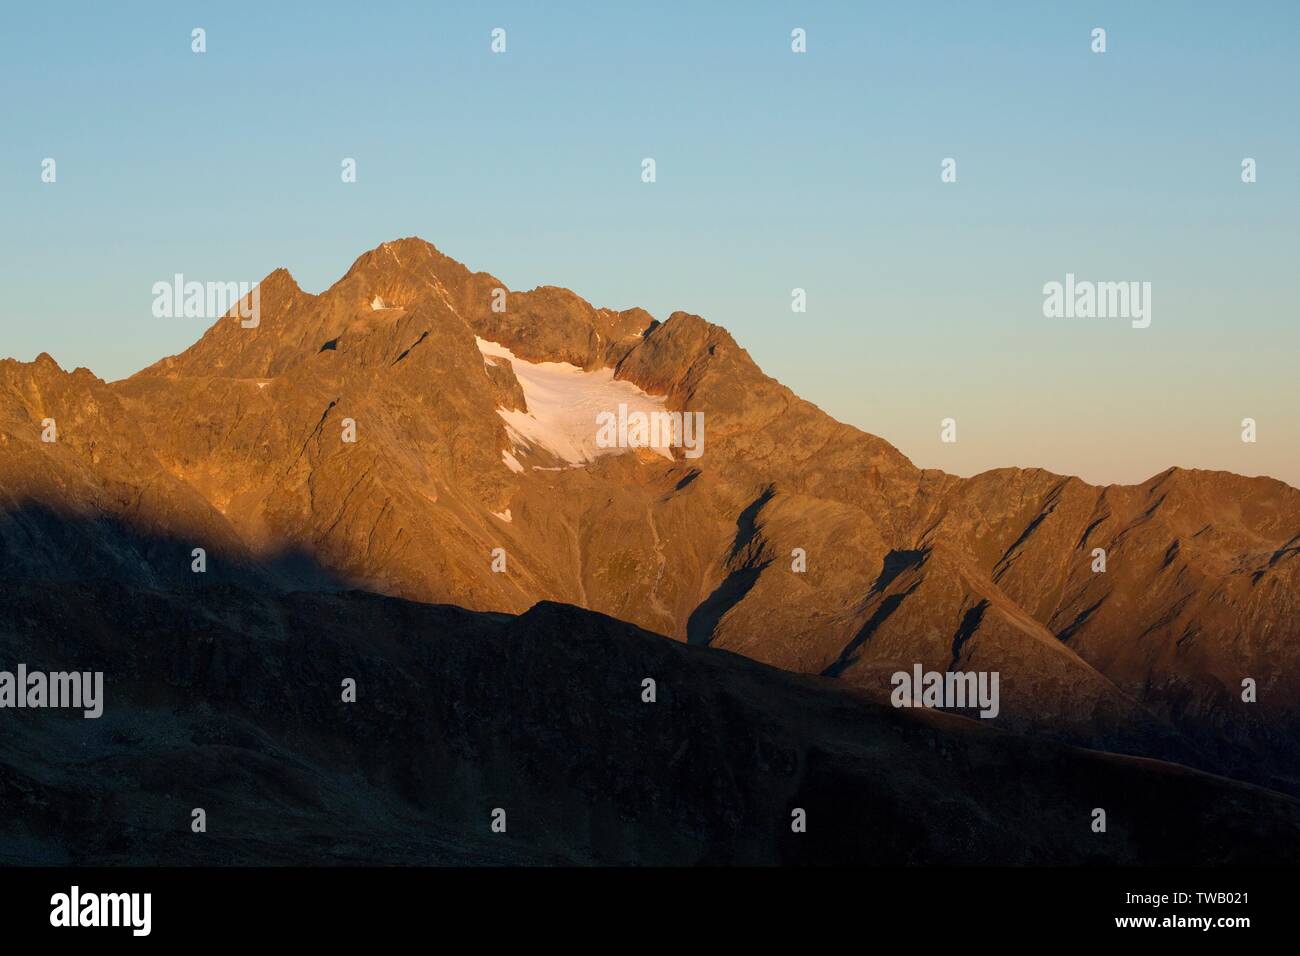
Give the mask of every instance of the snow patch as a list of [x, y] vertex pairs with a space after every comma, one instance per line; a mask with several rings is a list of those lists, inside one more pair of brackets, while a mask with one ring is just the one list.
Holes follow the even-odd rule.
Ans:
[[502, 453], [503, 462], [510, 471], [517, 473], [523, 473], [525, 469], [521, 463], [508, 451], [503, 450]]
[[[602, 455], [615, 454], [629, 449], [600, 447], [595, 443], [598, 430], [597, 415], [603, 412], [617, 414], [620, 404], [626, 404], [629, 415], [637, 410], [648, 414], [665, 411], [664, 397], [649, 395], [632, 383], [614, 379], [614, 369], [605, 368], [589, 372], [571, 364], [554, 362], [531, 363], [518, 358], [505, 346], [476, 337], [478, 348], [484, 356], [508, 361], [520, 383], [529, 412], [497, 408], [515, 448], [543, 448], [573, 466], [584, 466]], [[674, 455], [666, 442], [651, 449], [671, 461]]]
[[386, 305], [382, 297], [377, 295], [371, 300], [370, 307], [373, 311], [377, 311], [389, 309], [390, 307]]
[[492, 512], [493, 516], [498, 518], [507, 523], [512, 521], [511, 511], [508, 507], [504, 512]]

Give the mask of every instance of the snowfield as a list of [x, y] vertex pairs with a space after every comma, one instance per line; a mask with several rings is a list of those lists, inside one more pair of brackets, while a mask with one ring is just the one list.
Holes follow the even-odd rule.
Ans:
[[[515, 451], [544, 449], [572, 466], [583, 466], [601, 455], [616, 454], [630, 449], [597, 446], [597, 417], [601, 412], [617, 414], [620, 404], [626, 405], [629, 414], [638, 411], [648, 414], [665, 411], [663, 396], [651, 396], [630, 382], [615, 380], [612, 367], [589, 372], [570, 364], [553, 362], [531, 363], [518, 358], [505, 346], [475, 337], [478, 347], [487, 362], [498, 365], [502, 359], [510, 363], [523, 391], [528, 411], [496, 409], [506, 424]], [[651, 448], [666, 459], [674, 460], [667, 439]], [[512, 471], [517, 465], [507, 462]]]

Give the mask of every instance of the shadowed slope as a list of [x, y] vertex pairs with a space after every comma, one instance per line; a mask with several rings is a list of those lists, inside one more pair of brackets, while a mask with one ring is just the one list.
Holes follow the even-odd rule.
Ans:
[[[0, 822], [0, 859], [7, 863], [874, 863], [1300, 863], [1300, 803], [1288, 797], [1157, 762], [1122, 758], [1016, 737], [956, 716], [881, 707], [831, 681], [783, 673], [724, 652], [687, 647], [605, 617], [563, 605], [539, 604], [519, 618], [410, 603], [358, 592], [278, 595], [220, 586], [183, 594], [99, 584], [18, 583], [0, 594], [0, 656], [46, 668], [102, 669], [106, 675], [105, 715], [96, 721], [54, 712], [16, 711], [0, 744], [0, 800], [23, 809]], [[1090, 831], [1094, 806], [1108, 808], [1108, 833]], [[507, 812], [508, 832], [495, 835], [488, 826], [495, 807]], [[207, 833], [190, 832], [193, 807], [206, 809]], [[794, 808], [807, 811], [807, 834], [790, 832]], [[341, 702], [343, 679], [356, 680], [356, 703]], [[643, 702], [644, 679], [655, 680], [656, 702]]]

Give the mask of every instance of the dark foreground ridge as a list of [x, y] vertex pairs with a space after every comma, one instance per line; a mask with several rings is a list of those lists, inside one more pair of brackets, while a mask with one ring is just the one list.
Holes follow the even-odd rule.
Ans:
[[[229, 584], [182, 592], [103, 582], [19, 581], [0, 590], [0, 658], [37, 668], [105, 671], [106, 703], [101, 719], [53, 711], [7, 710], [0, 747], [0, 864], [584, 864], [803, 863], [826, 864], [1219, 864], [1300, 862], [1300, 803], [1289, 796], [1158, 761], [1112, 755], [1006, 733], [956, 715], [886, 707], [831, 679], [790, 674], [724, 651], [681, 644], [594, 612], [545, 601], [518, 616], [415, 603], [358, 591], [278, 593]], [[206, 810], [207, 832], [191, 832], [192, 809]], [[1106, 809], [1108, 832], [1093, 833], [1091, 813]], [[806, 810], [807, 832], [791, 832], [794, 809]], [[341, 700], [345, 678], [356, 680], [356, 703]], [[496, 808], [506, 810], [506, 833], [490, 829]], [[656, 702], [642, 701], [646, 678], [655, 680]]]

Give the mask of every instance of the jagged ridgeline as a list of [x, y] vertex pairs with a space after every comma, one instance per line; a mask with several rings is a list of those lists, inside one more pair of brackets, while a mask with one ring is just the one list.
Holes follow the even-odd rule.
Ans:
[[[916, 467], [887, 441], [836, 421], [763, 373], [726, 330], [682, 311], [659, 323], [642, 309], [599, 309], [562, 287], [517, 291], [487, 273], [473, 272], [420, 239], [402, 239], [367, 252], [325, 293], [309, 295], [282, 269], [259, 284], [256, 322], [236, 309], [186, 351], [112, 384], [82, 369], [66, 373], [46, 354], [32, 363], [0, 362], [0, 566], [12, 606], [6, 658], [53, 671], [61, 661], [40, 659], [14, 595], [21, 591], [57, 621], [68, 594], [123, 604], [107, 642], [172, 641], [166, 608], [187, 607], [185, 627], [240, 634], [290, 612], [282, 628], [319, 630], [351, 590], [490, 614], [522, 615], [543, 600], [600, 613], [642, 632], [727, 650], [809, 679], [770, 675], [823, 705], [836, 691], [909, 727], [934, 715], [888, 707], [894, 672], [998, 672], [998, 730], [1186, 764], [1294, 795], [1299, 792], [1300, 491], [1270, 479], [1172, 468], [1139, 485], [1098, 487], [1038, 469], [1001, 469], [966, 479]], [[115, 692], [143, 707], [167, 686], [215, 695], [211, 672], [155, 674], [141, 657], [126, 685], [108, 662], [104, 724], [112, 721]], [[611, 669], [640, 686], [624, 640], [582, 644], [592, 670]], [[450, 640], [431, 632], [362, 627], [331, 645], [342, 656], [360, 643]], [[509, 694], [529, 693], [491, 669], [473, 678], [500, 693], [483, 713], [507, 714]], [[695, 676], [719, 658], [686, 646], [681, 668]], [[69, 669], [84, 670], [71, 626], [58, 631]], [[997, 734], [953, 716], [952, 740]], [[147, 593], [161, 617], [133, 620], [125, 610]], [[798, 714], [751, 701], [756, 720], [795, 720]], [[298, 693], [288, 672], [281, 693], [291, 711]], [[779, 759], [823, 751], [812, 738]], [[253, 730], [240, 746], [274, 746]], [[464, 767], [489, 759], [471, 747]], [[543, 639], [565, 643], [563, 627]]]

